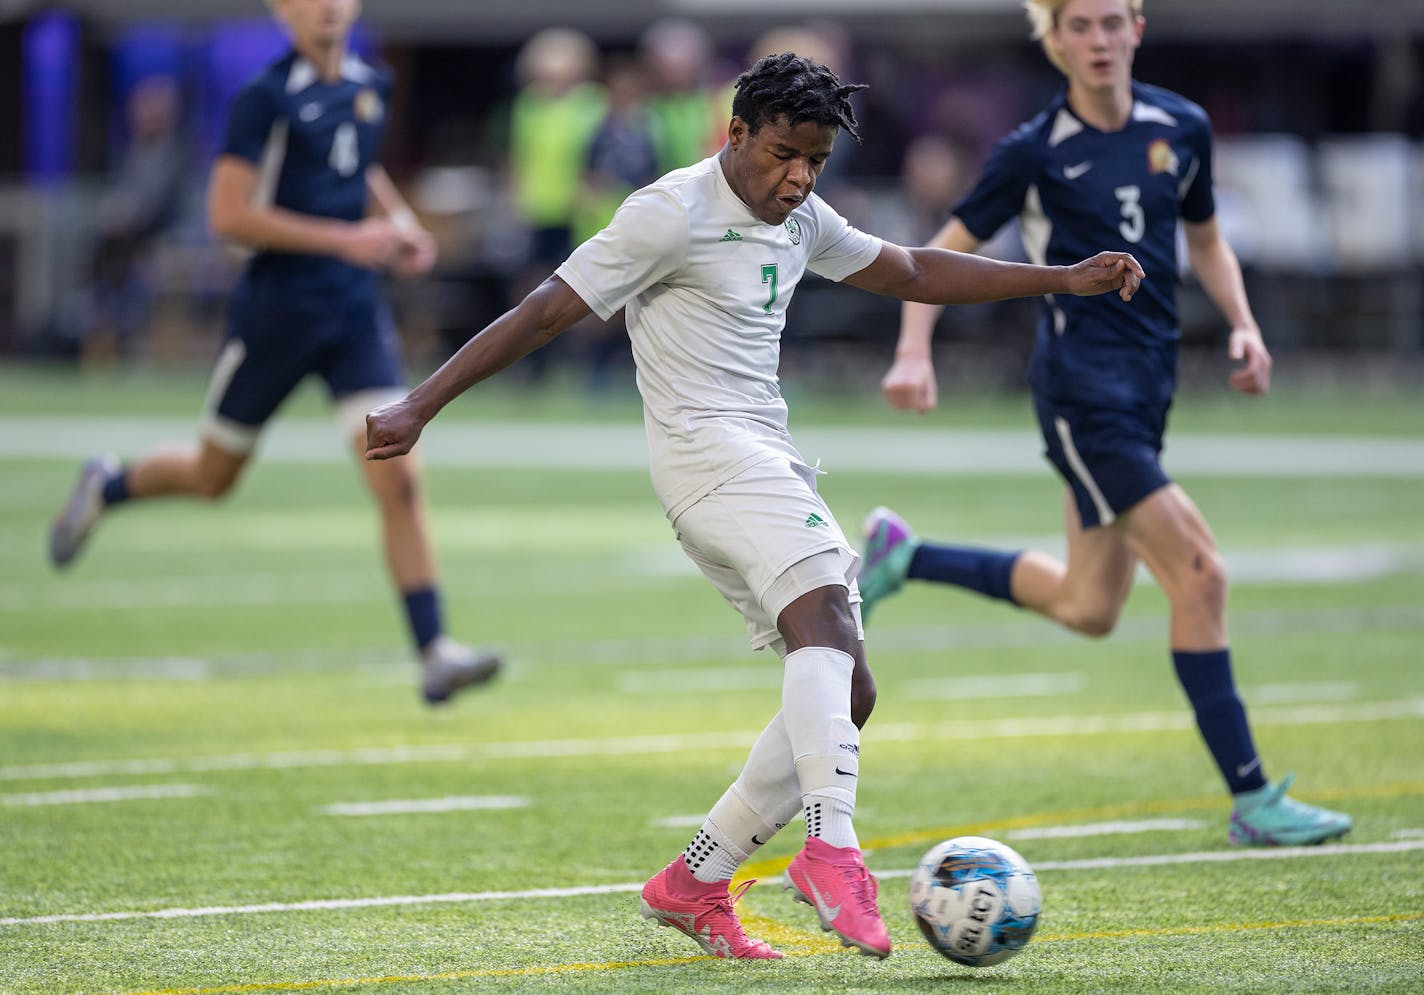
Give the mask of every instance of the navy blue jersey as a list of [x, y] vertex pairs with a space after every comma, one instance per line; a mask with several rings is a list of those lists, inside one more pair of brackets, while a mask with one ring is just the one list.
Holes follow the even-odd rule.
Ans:
[[[326, 83], [309, 60], [292, 50], [241, 89], [231, 109], [222, 153], [252, 162], [259, 169], [257, 200], [307, 215], [357, 222], [367, 214], [366, 170], [377, 162], [391, 77], [350, 54], [343, 60], [340, 80]], [[358, 289], [375, 289], [375, 275], [331, 257], [269, 251], [258, 253], [250, 263], [248, 278], [278, 281], [293, 292], [320, 295]]]
[[1154, 406], [1169, 400], [1175, 387], [1176, 349], [1180, 335], [1175, 302], [1178, 219], [1202, 222], [1214, 216], [1210, 123], [1203, 109], [1170, 91], [1134, 82], [1132, 113], [1123, 130], [1103, 133], [1079, 119], [1068, 106], [1065, 94], [997, 145], [976, 187], [956, 206], [953, 212], [976, 238], [987, 240], [1006, 222], [1018, 216], [1027, 253], [1035, 263], [1070, 265], [1104, 250], [1130, 251], [1141, 263], [1147, 275], [1133, 301], [1123, 302], [1115, 292], [1092, 297], [1048, 296], [1030, 367], [1030, 380], [1040, 393], [1060, 400], [1123, 407]]

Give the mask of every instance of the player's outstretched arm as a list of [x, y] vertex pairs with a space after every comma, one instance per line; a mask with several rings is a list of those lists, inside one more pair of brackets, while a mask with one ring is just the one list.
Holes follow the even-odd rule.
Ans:
[[507, 367], [542, 346], [592, 312], [586, 303], [562, 280], [552, 275], [516, 306], [471, 338], [442, 366], [401, 400], [380, 407], [367, 414], [367, 459], [386, 459], [410, 452], [424, 428], [445, 405], [468, 388]]
[[[881, 380], [882, 393], [893, 407], [923, 414], [937, 407], [937, 387], [931, 344], [935, 325], [943, 309], [940, 305], [906, 302], [902, 308], [900, 331], [892, 365]], [[951, 218], [926, 246], [971, 254], [981, 243], [958, 218]]]
[[886, 242], [874, 262], [844, 280], [851, 285], [904, 300], [932, 304], [957, 304], [980, 303], [1048, 294], [1096, 295], [1116, 290], [1124, 301], [1131, 299], [1145, 274], [1137, 260], [1125, 252], [1104, 252], [1071, 266], [1044, 266], [1006, 262], [935, 248], [909, 248]]

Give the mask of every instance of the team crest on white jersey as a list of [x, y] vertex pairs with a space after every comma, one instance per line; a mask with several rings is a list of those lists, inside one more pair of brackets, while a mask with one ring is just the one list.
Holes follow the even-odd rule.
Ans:
[[802, 240], [801, 226], [795, 217], [789, 217], [785, 223], [785, 227], [788, 233], [790, 240], [793, 245], [799, 245]]
[[354, 103], [354, 112], [357, 120], [363, 123], [370, 123], [380, 119], [383, 112], [383, 103], [379, 95], [374, 89], [365, 88], [357, 92]]
[[1174, 176], [1178, 175], [1179, 161], [1177, 156], [1168, 140], [1160, 138], [1149, 143], [1147, 154], [1150, 172], [1155, 175], [1163, 172], [1167, 172]]

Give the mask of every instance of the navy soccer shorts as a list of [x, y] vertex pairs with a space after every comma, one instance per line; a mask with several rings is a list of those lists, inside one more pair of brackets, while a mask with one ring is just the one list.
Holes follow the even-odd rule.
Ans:
[[244, 281], [234, 292], [229, 311], [228, 336], [210, 381], [205, 434], [232, 451], [246, 452], [262, 427], [305, 377], [315, 374], [324, 380], [332, 397], [338, 400], [357, 394], [404, 389], [405, 378], [398, 336], [388, 308], [375, 294], [362, 293], [320, 298]]
[[1083, 528], [1112, 524], [1118, 516], [1155, 491], [1171, 482], [1159, 462], [1168, 407], [1127, 411], [1060, 403], [1035, 395], [1035, 405], [1045, 446], [1044, 455], [1054, 465], [1073, 493]]

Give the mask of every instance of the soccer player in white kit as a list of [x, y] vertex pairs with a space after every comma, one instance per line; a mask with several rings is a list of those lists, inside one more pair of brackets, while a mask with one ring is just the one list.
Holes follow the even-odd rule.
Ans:
[[772, 646], [784, 663], [781, 707], [754, 744], [743, 770], [713, 808], [687, 849], [644, 885], [640, 913], [683, 931], [713, 956], [768, 959], [782, 955], [744, 932], [732, 905], [750, 883], [728, 892], [736, 868], [803, 809], [807, 842], [787, 870], [788, 890], [815, 908], [823, 927], [866, 954], [885, 958], [892, 948], [853, 826], [861, 729], [875, 703], [875, 688], [865, 656], [855, 577], [859, 559], [815, 488], [816, 471], [803, 461], [790, 436], [777, 374], [785, 308], [806, 271], [905, 300], [965, 304], [1047, 293], [1133, 296], [1143, 271], [1127, 253], [1102, 253], [1070, 267], [1006, 263], [944, 250], [901, 247], [856, 230], [812, 192], [841, 128], [858, 138], [849, 96], [863, 86], [842, 84], [830, 69], [788, 52], [764, 57], [738, 78], [726, 143], [717, 155], [666, 176], [629, 196], [607, 228], [575, 250], [548, 280], [478, 334], [406, 398], [368, 414], [368, 459], [381, 459], [409, 452], [426, 424], [455, 396], [546, 343], [593, 311], [606, 320], [624, 305], [644, 408], [654, 488], [685, 552], [745, 619], [754, 649]]

